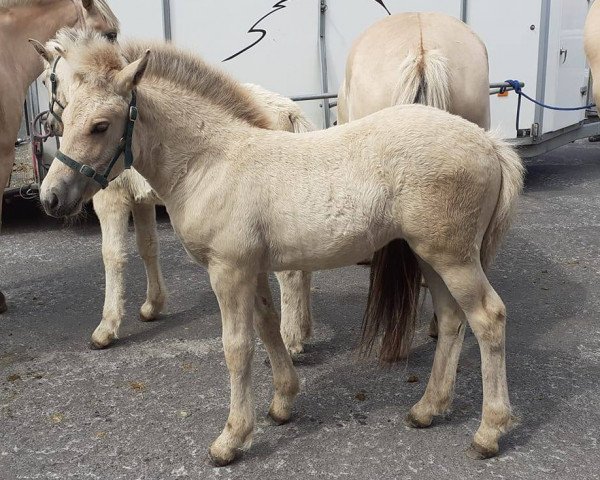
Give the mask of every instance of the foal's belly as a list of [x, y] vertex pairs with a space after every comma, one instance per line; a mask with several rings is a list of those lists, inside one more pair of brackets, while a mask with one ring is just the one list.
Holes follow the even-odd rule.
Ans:
[[380, 232], [375, 235], [370, 231], [365, 230], [361, 232], [344, 233], [336, 235], [317, 235], [312, 238], [303, 237], [297, 238], [293, 245], [276, 245], [270, 256], [271, 262], [270, 269], [275, 271], [286, 270], [300, 270], [311, 271], [336, 268], [352, 265], [371, 257], [373, 253], [381, 248], [395, 238], [392, 234], [385, 232]]

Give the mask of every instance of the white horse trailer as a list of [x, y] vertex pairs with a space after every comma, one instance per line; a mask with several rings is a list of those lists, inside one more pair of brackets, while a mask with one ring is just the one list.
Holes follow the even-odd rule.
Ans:
[[[355, 38], [370, 25], [390, 13], [413, 11], [440, 11], [461, 19], [467, 23], [482, 37], [488, 48], [490, 63], [490, 78], [501, 85], [507, 79], [516, 79], [525, 83], [524, 92], [546, 104], [564, 107], [582, 107], [590, 102], [589, 73], [583, 49], [583, 26], [591, 2], [587, 0], [530, 0], [509, 4], [488, 0], [251, 0], [108, 0], [122, 24], [123, 37], [137, 37], [168, 40], [199, 53], [208, 61], [217, 64], [240, 81], [256, 83], [277, 92], [303, 101], [302, 106], [313, 121], [325, 128], [335, 122], [335, 96], [343, 78], [346, 57]], [[518, 96], [513, 92], [500, 93], [491, 88], [492, 125], [519, 148], [524, 157], [535, 156], [578, 139], [600, 135], [600, 127], [595, 110], [559, 111], [549, 110], [523, 99], [518, 128], [516, 122]], [[35, 84], [29, 97], [36, 104], [31, 109], [33, 114], [47, 105], [45, 89]], [[47, 155], [52, 156], [53, 148], [47, 144]]]

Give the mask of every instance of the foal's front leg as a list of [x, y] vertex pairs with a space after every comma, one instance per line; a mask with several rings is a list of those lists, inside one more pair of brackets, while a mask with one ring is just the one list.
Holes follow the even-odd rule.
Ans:
[[251, 379], [251, 363], [254, 349], [253, 328], [253, 318], [256, 289], [256, 275], [221, 265], [211, 265], [209, 269], [210, 281], [219, 303], [222, 319], [222, 338], [226, 363], [229, 371], [231, 388], [229, 417], [222, 432], [209, 449], [210, 458], [218, 466], [223, 466], [232, 462], [239, 450], [250, 447], [254, 425], [254, 406]]
[[99, 219], [102, 233], [102, 254], [105, 270], [105, 297], [102, 320], [92, 335], [91, 344], [92, 348], [104, 348], [110, 345], [114, 339], [118, 338], [118, 330], [124, 315], [124, 290], [123, 273], [126, 263], [125, 240], [130, 212], [129, 203], [120, 190], [111, 186], [106, 190], [99, 191], [93, 198], [94, 209]]
[[276, 276], [280, 285], [281, 295], [281, 335], [288, 350], [292, 355], [302, 353], [304, 349], [304, 343], [310, 338], [312, 331], [312, 324], [310, 302], [311, 272], [295, 271], [284, 271], [282, 272], [277, 272]]
[[143, 260], [145, 267], [147, 279], [147, 295], [146, 300], [140, 310], [140, 320], [147, 321], [155, 319], [160, 313], [164, 307], [166, 296], [166, 290], [159, 261], [159, 247], [156, 223], [156, 208], [154, 204], [150, 204], [134, 203], [132, 209], [135, 228], [138, 251]]

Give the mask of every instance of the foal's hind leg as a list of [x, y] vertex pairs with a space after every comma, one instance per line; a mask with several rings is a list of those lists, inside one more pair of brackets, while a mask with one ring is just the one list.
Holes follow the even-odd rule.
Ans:
[[458, 266], [447, 266], [449, 264], [433, 265], [441, 276], [455, 300], [464, 312], [480, 346], [483, 387], [483, 404], [481, 425], [475, 435], [469, 454], [472, 458], [488, 458], [497, 454], [499, 449], [498, 442], [503, 433], [509, 430], [513, 423], [507, 384], [505, 358], [505, 335], [506, 311], [503, 302], [488, 282], [478, 258], [473, 262]]
[[164, 307], [166, 296], [166, 290], [159, 261], [159, 247], [157, 235], [156, 220], [156, 210], [154, 204], [150, 204], [134, 203], [132, 209], [138, 250], [143, 260], [145, 267], [147, 279], [147, 295], [146, 300], [140, 310], [140, 317], [143, 321], [147, 321], [155, 319]]
[[408, 424], [415, 427], [426, 427], [430, 425], [434, 416], [445, 413], [450, 407], [453, 395], [457, 367], [465, 331], [465, 316], [438, 274], [426, 262], [420, 261], [420, 266], [427, 281], [432, 298], [435, 313], [437, 317], [438, 339], [432, 370], [425, 393], [419, 402], [413, 406], [407, 417]]
[[310, 296], [311, 272], [295, 271], [285, 271], [283, 272], [277, 272], [276, 276], [279, 282], [281, 291], [281, 335], [288, 350], [292, 355], [302, 353], [304, 349], [304, 342], [306, 342], [312, 333], [312, 324], [310, 304]]
[[102, 320], [92, 335], [91, 344], [92, 348], [106, 348], [118, 335], [118, 330], [124, 315], [124, 289], [123, 274], [126, 262], [125, 241], [130, 211], [129, 203], [120, 190], [109, 187], [108, 189], [98, 192], [93, 198], [94, 209], [99, 219], [102, 232], [102, 255], [105, 268], [105, 297]]
[[275, 393], [269, 412], [272, 419], [279, 424], [285, 423], [291, 416], [293, 403], [299, 388], [298, 378], [280, 332], [280, 324], [279, 317], [274, 307], [267, 274], [259, 274], [257, 282], [257, 290], [254, 319], [256, 330], [264, 344], [269, 356], [270, 363], [272, 368]]

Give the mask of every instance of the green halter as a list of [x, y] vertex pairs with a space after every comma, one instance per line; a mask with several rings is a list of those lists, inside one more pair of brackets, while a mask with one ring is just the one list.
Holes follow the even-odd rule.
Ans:
[[59, 150], [55, 153], [55, 158], [62, 162], [70, 168], [95, 181], [104, 189], [108, 186], [110, 173], [116, 163], [122, 154], [124, 154], [124, 169], [130, 169], [133, 163], [132, 144], [133, 128], [138, 115], [136, 104], [136, 96], [135, 91], [132, 91], [132, 97], [128, 109], [128, 119], [123, 136], [119, 143], [116, 151], [109, 164], [103, 174], [99, 173], [91, 166], [77, 161], [66, 155]]

